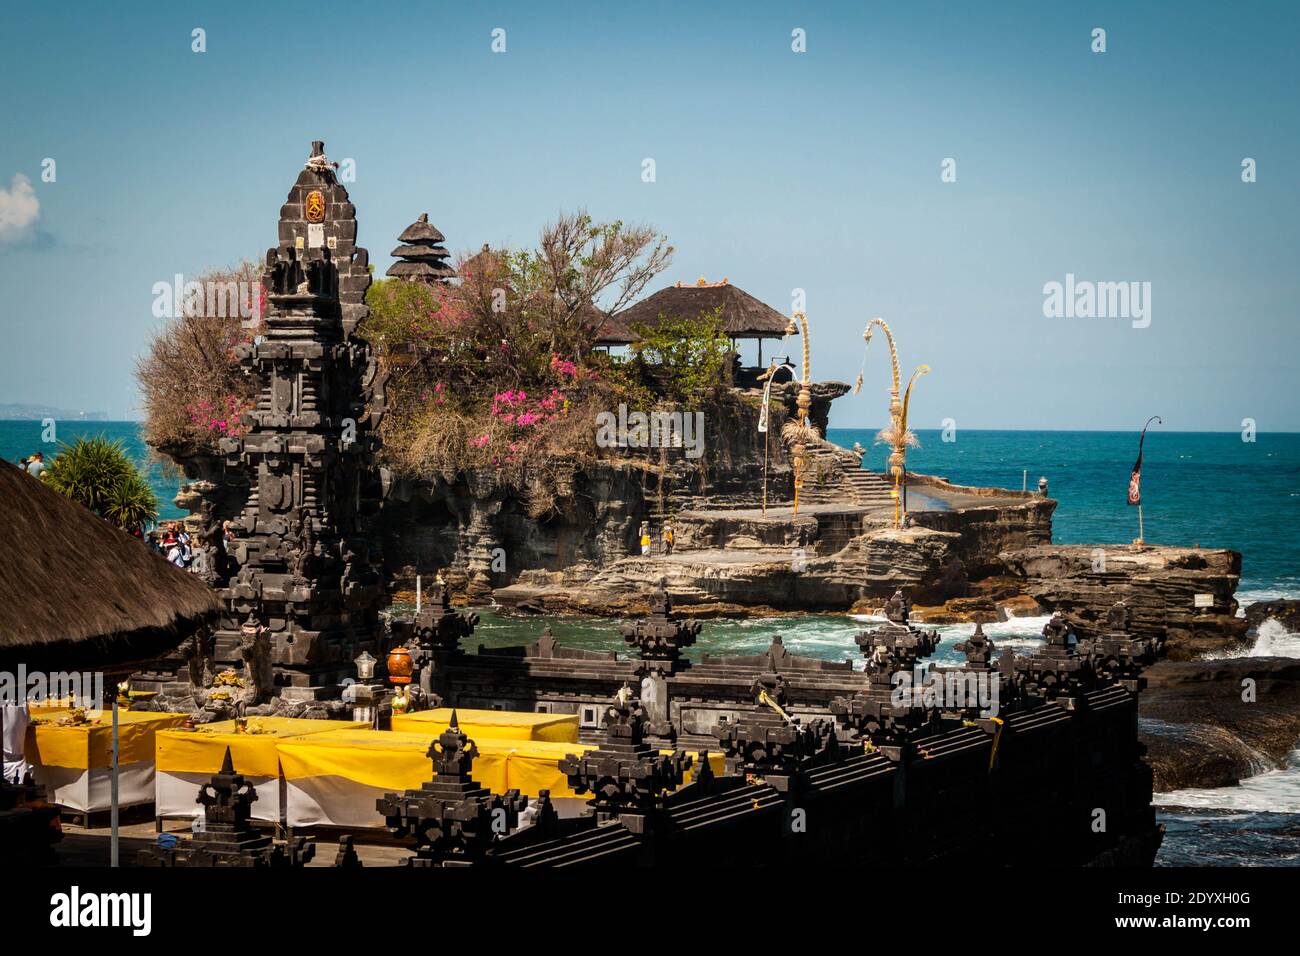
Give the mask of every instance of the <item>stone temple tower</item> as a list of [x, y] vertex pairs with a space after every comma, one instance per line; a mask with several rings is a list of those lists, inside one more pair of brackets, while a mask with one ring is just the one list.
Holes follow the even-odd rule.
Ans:
[[383, 380], [368, 344], [356, 336], [357, 325], [369, 314], [364, 297], [370, 282], [367, 251], [357, 246], [356, 212], [318, 141], [280, 213], [278, 244], [267, 252], [263, 284], [267, 294], [263, 334], [236, 353], [243, 368], [259, 385], [256, 407], [246, 415], [247, 434], [221, 440], [227, 468], [246, 471], [251, 490], [244, 511], [230, 524], [235, 536], [229, 547], [233, 571], [222, 591], [223, 609], [212, 652], [217, 666], [244, 668], [265, 699], [274, 684], [282, 697], [306, 700], [336, 697], [338, 683], [354, 673], [353, 659], [364, 650], [382, 657], [380, 612], [388, 598], [372, 522], [383, 494], [376, 462], [377, 428], [384, 411]]

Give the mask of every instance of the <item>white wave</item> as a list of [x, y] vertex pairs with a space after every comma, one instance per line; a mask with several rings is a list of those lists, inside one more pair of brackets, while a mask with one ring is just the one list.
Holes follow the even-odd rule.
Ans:
[[1271, 618], [1264, 621], [1257, 630], [1257, 636], [1255, 644], [1246, 656], [1274, 656], [1300, 658], [1300, 634], [1287, 631], [1283, 623]]
[[1300, 590], [1293, 588], [1265, 588], [1263, 589], [1238, 590], [1234, 596], [1239, 605], [1239, 614], [1244, 614], [1244, 609], [1251, 604], [1255, 603], [1279, 600], [1300, 600]]
[[1257, 628], [1255, 642], [1248, 648], [1236, 651], [1207, 653], [1203, 659], [1210, 660], [1250, 657], [1277, 657], [1300, 658], [1300, 633], [1290, 632], [1277, 620], [1268, 618]]
[[[983, 624], [984, 633], [999, 647], [1023, 647], [1036, 646], [1043, 642], [1042, 629], [1051, 620], [1050, 616], [1012, 618], [1006, 621]], [[937, 625], [934, 629], [938, 631], [947, 643], [965, 640], [974, 633], [975, 624], [955, 624], [951, 625]]]
[[1287, 768], [1270, 770], [1244, 779], [1236, 786], [1207, 789], [1187, 789], [1153, 795], [1155, 805], [1196, 809], [1219, 809], [1243, 812], [1300, 813], [1300, 748], [1289, 755]]

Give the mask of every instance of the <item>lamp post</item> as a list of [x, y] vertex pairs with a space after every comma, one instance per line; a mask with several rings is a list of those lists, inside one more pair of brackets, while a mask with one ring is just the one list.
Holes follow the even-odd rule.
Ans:
[[369, 722], [373, 726], [376, 720], [378, 710], [377, 706], [382, 688], [373, 684], [374, 673], [377, 659], [366, 651], [353, 660], [357, 671], [357, 682], [345, 689], [344, 695], [345, 701], [350, 695], [352, 706], [352, 720]]
[[786, 335], [802, 334], [803, 357], [801, 385], [796, 404], [798, 418], [797, 422], [785, 424], [782, 438], [792, 443], [792, 455], [794, 467], [794, 489], [793, 512], [797, 517], [799, 494], [803, 480], [802, 476], [807, 440], [819, 438], [816, 428], [808, 423], [807, 418], [811, 405], [810, 376], [810, 341], [806, 314], [796, 310], [786, 329]]

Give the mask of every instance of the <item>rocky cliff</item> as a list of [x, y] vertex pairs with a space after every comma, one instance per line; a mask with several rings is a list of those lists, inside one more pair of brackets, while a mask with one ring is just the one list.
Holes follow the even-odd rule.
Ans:
[[1021, 581], [1025, 593], [1048, 611], [1060, 611], [1083, 638], [1093, 636], [1113, 603], [1123, 600], [1132, 612], [1134, 633], [1162, 641], [1164, 654], [1173, 660], [1192, 660], [1210, 653], [1229, 652], [1243, 647], [1248, 623], [1236, 615], [1238, 607], [1234, 594], [1240, 578], [1241, 554], [1233, 550], [1135, 545], [1042, 545], [1002, 553], [1000, 559], [1009, 573]]

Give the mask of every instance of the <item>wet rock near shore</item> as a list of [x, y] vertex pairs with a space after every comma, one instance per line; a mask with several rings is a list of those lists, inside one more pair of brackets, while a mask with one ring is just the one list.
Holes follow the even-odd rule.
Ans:
[[1140, 731], [1155, 775], [1155, 791], [1230, 786], [1249, 776], [1280, 767], [1300, 739], [1300, 660], [1288, 658], [1241, 658], [1186, 662], [1162, 661], [1144, 672], [1149, 684], [1140, 697]]
[[1245, 610], [1245, 618], [1248, 626], [1252, 631], [1268, 620], [1275, 620], [1289, 632], [1300, 632], [1300, 600], [1285, 599], [1252, 603]]
[[1234, 593], [1240, 579], [1241, 553], [1232, 550], [1143, 545], [1045, 545], [1002, 553], [1001, 558], [1008, 572], [1023, 579], [1024, 592], [1049, 612], [1061, 612], [1082, 637], [1095, 637], [1113, 603], [1123, 600], [1131, 610], [1134, 634], [1162, 641], [1162, 653], [1171, 660], [1196, 660], [1208, 654], [1231, 652], [1244, 648], [1247, 640], [1247, 620], [1238, 616]]

